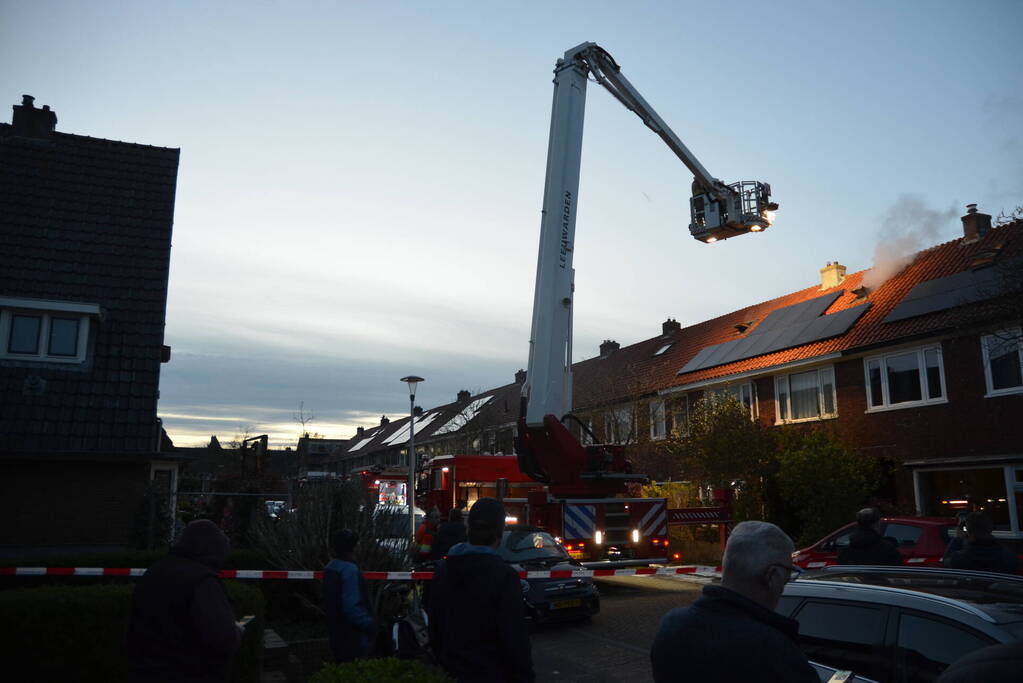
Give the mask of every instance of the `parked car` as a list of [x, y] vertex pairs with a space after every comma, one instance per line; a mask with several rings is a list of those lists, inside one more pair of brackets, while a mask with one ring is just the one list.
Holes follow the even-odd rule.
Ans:
[[935, 680], [948, 665], [971, 651], [993, 644], [1023, 641], [1023, 578], [1001, 574], [936, 568], [898, 567], [854, 567], [836, 566], [812, 573], [788, 584], [776, 611], [799, 621], [799, 645], [810, 660], [884, 683], [921, 683]]
[[[520, 579], [528, 619], [534, 623], [588, 618], [600, 611], [599, 593], [591, 578], [532, 578]], [[570, 571], [583, 568], [581, 564], [570, 556], [563, 546], [544, 530], [530, 526], [507, 526], [499, 550], [502, 557], [518, 571]]]
[[[904, 565], [917, 565], [931, 567], [940, 567], [943, 556], [956, 525], [956, 518], [932, 517], [886, 517], [881, 519], [881, 535], [887, 538], [896, 546], [902, 556]], [[801, 568], [814, 569], [837, 563], [838, 553], [848, 545], [850, 536], [856, 529], [856, 523], [850, 523], [827, 536], [811, 546], [793, 553], [793, 563]]]

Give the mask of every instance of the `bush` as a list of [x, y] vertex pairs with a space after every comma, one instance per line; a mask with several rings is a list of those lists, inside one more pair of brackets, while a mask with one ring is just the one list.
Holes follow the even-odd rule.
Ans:
[[412, 683], [452, 683], [452, 679], [438, 669], [413, 660], [387, 658], [362, 660], [341, 664], [328, 664], [312, 676], [309, 683], [378, 683], [382, 681], [404, 681]]
[[880, 468], [876, 459], [846, 447], [834, 433], [823, 430], [789, 430], [782, 436], [777, 479], [778, 489], [800, 525], [800, 532], [796, 536], [797, 547], [808, 545], [851, 520], [857, 510], [869, 501], [879, 482]]
[[[0, 593], [0, 639], [7, 654], [4, 670], [23, 672], [19, 678], [26, 680], [69, 681], [112, 683], [125, 680], [126, 664], [123, 644], [130, 608], [133, 585], [94, 585], [90, 586], [54, 586], [8, 590]], [[253, 614], [257, 617], [247, 628], [240, 651], [236, 656], [232, 680], [237, 683], [258, 683], [261, 665], [263, 617], [262, 596], [257, 588], [233, 582], [227, 582], [227, 589], [238, 616]]]

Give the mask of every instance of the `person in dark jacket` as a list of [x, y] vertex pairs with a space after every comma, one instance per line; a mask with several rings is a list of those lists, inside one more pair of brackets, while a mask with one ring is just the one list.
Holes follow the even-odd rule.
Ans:
[[452, 547], [467, 540], [467, 533], [463, 518], [461, 508], [452, 508], [448, 514], [448, 521], [440, 525], [434, 539], [431, 551], [431, 559], [436, 560], [444, 558]]
[[187, 525], [167, 556], [149, 568], [136, 585], [133, 595], [126, 640], [126, 652], [129, 665], [128, 681], [132, 683], [209, 683], [228, 681], [232, 657], [240, 643], [243, 628], [236, 623], [234, 613], [217, 572], [225, 562], [230, 546], [228, 538], [211, 520], [196, 520]]
[[368, 656], [372, 650], [376, 629], [375, 622], [369, 610], [368, 595], [364, 578], [354, 561], [354, 551], [359, 539], [357, 534], [345, 528], [336, 534], [332, 540], [333, 559], [325, 566], [323, 577], [325, 608], [327, 619], [329, 646], [335, 661], [341, 663]]
[[993, 645], [976, 650], [953, 662], [938, 679], [938, 683], [993, 683], [1017, 680], [1023, 670], [1023, 642]]
[[721, 584], [704, 586], [701, 597], [689, 607], [672, 609], [661, 621], [650, 653], [654, 680], [658, 683], [681, 681], [756, 681], [760, 683], [816, 683], [819, 678], [797, 645], [798, 622], [774, 612], [785, 585], [796, 571], [791, 561], [794, 544], [777, 525], [750, 520], [736, 526], [726, 544]]
[[468, 517], [468, 541], [451, 547], [447, 559], [439, 563], [433, 582], [431, 598], [428, 607], [430, 641], [439, 662], [459, 683], [531, 683], [535, 679], [520, 580], [516, 572], [496, 551], [503, 537], [505, 509], [499, 500], [481, 497], [470, 509]]
[[944, 566], [957, 569], [966, 569], [1014, 574], [1018, 572], [1019, 566], [1017, 557], [1011, 552], [1001, 546], [993, 536], [993, 523], [985, 513], [975, 512], [966, 517], [965, 526], [966, 539], [962, 549], [948, 554], [943, 561]]
[[880, 516], [877, 510], [873, 508], [864, 508], [857, 513], [856, 518], [857, 528], [850, 536], [850, 541], [848, 546], [839, 552], [837, 560], [838, 565], [870, 565], [897, 566], [902, 564], [902, 557], [894, 545], [880, 535]]

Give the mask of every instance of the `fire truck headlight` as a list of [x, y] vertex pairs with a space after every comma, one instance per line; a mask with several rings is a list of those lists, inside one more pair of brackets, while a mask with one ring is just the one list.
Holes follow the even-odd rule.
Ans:
[[633, 529], [632, 532], [632, 542], [634, 543], [638, 543], [640, 539], [640, 533], [638, 529]]
[[602, 531], [598, 530], [595, 533], [595, 535], [594, 540], [596, 545], [601, 545], [603, 540], [603, 535]]

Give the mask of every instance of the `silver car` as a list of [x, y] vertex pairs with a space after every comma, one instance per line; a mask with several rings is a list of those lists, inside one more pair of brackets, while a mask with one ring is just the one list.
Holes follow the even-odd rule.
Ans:
[[1023, 577], [963, 570], [838, 566], [810, 574], [788, 584], [776, 611], [799, 621], [799, 645], [811, 661], [841, 670], [851, 670], [861, 677], [885, 683], [912, 683], [934, 681], [948, 665], [970, 652], [986, 646], [1023, 640]]

